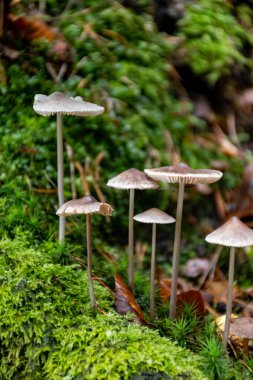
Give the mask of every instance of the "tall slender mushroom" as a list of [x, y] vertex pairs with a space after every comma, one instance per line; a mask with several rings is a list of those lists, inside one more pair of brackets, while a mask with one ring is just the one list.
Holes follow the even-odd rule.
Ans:
[[92, 252], [91, 229], [91, 214], [95, 213], [106, 216], [107, 215], [111, 215], [113, 210], [111, 206], [106, 203], [98, 202], [95, 198], [90, 195], [87, 195], [83, 197], [84, 198], [71, 200], [65, 203], [57, 210], [56, 214], [60, 216], [78, 215], [82, 214], [86, 214], [86, 222], [87, 244], [87, 271], [89, 287], [92, 311], [95, 309], [95, 299], [93, 287], [92, 276]]
[[134, 223], [133, 219], [134, 215], [134, 199], [135, 189], [141, 190], [148, 189], [157, 189], [159, 186], [155, 181], [151, 179], [143, 172], [134, 168], [130, 168], [111, 179], [107, 182], [107, 186], [125, 190], [130, 190], [129, 205], [129, 254], [128, 275], [129, 287], [133, 293], [134, 289]]
[[184, 163], [179, 163], [177, 165], [151, 169], [144, 169], [145, 173], [151, 178], [158, 181], [164, 181], [170, 183], [178, 183], [179, 185], [176, 218], [175, 236], [173, 253], [172, 276], [170, 308], [170, 319], [174, 319], [175, 317], [177, 297], [177, 284], [178, 270], [180, 250], [181, 230], [183, 206], [184, 192], [185, 185], [193, 185], [199, 183], [209, 184], [218, 181], [223, 175], [220, 171], [214, 170], [202, 169], [194, 170]]
[[231, 217], [227, 222], [217, 229], [208, 235], [207, 235], [205, 239], [207, 242], [221, 245], [230, 247], [229, 273], [228, 282], [227, 306], [226, 311], [226, 317], [224, 330], [223, 337], [223, 344], [226, 348], [228, 340], [232, 308], [233, 288], [234, 274], [235, 252], [235, 247], [245, 247], [253, 245], [253, 230], [249, 228], [236, 217]]
[[[33, 108], [35, 112], [43, 116], [49, 116], [57, 114], [57, 161], [58, 183], [58, 191], [59, 207], [64, 203], [64, 185], [63, 180], [64, 180], [63, 157], [63, 143], [62, 120], [62, 114], [82, 116], [93, 116], [98, 115], [104, 112], [104, 108], [95, 104], [83, 101], [83, 100], [80, 96], [74, 97], [70, 97], [63, 93], [59, 92], [55, 92], [48, 96], [40, 94], [35, 95]], [[63, 243], [65, 232], [65, 218], [60, 216], [59, 231], [59, 241]]]
[[150, 320], [153, 324], [155, 315], [155, 273], [156, 251], [156, 224], [167, 224], [174, 223], [175, 219], [171, 216], [164, 212], [156, 208], [152, 208], [142, 213], [134, 216], [134, 220], [143, 223], [152, 223], [152, 246], [151, 265], [150, 288]]

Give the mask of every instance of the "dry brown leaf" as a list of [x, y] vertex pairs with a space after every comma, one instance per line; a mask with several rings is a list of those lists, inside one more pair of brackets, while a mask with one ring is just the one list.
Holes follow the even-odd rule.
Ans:
[[[163, 303], [164, 303], [170, 299], [171, 293], [171, 279], [169, 278], [164, 278], [160, 277], [162, 278], [158, 278], [158, 282], [160, 293], [161, 299]], [[188, 284], [181, 278], [178, 278], [177, 285], [177, 292], [187, 291], [189, 288]]]
[[145, 320], [144, 316], [133, 295], [128, 287], [120, 275], [116, 273], [115, 276], [115, 304], [117, 312], [122, 315], [129, 313], [133, 314], [134, 316], [133, 320], [138, 323], [142, 325], [149, 325], [149, 323]]
[[48, 41], [52, 41], [60, 38], [60, 34], [57, 32], [43, 21], [33, 16], [18, 16], [14, 14], [8, 14], [8, 22], [11, 28], [14, 32], [16, 34], [20, 37], [25, 39], [29, 41], [32, 41], [36, 39], [44, 39]]
[[31, 190], [33, 190], [35, 192], [40, 193], [51, 194], [55, 194], [57, 193], [57, 189], [49, 189], [37, 188], [33, 188], [32, 186]]
[[220, 149], [223, 154], [229, 157], [238, 157], [242, 155], [241, 151], [231, 142], [229, 140], [222, 130], [218, 124], [215, 124], [214, 128], [214, 133], [210, 135], [210, 137], [214, 142], [219, 144], [220, 145]]
[[[213, 296], [213, 302], [216, 303], [222, 302], [225, 303], [227, 302], [227, 294], [228, 284], [227, 280], [224, 280], [220, 281], [207, 281], [204, 288], [206, 292]], [[233, 298], [238, 297], [241, 295], [241, 291], [238, 287], [234, 286], [233, 289]]]
[[214, 200], [216, 208], [217, 213], [219, 217], [221, 220], [225, 220], [226, 219], [227, 209], [227, 205], [220, 191], [218, 190], [217, 189], [214, 193]]
[[203, 319], [205, 314], [205, 302], [203, 297], [200, 291], [191, 289], [185, 292], [180, 293], [177, 298], [176, 313], [176, 318], [179, 318], [183, 316], [183, 311], [186, 304], [192, 307], [192, 311], [199, 319]]

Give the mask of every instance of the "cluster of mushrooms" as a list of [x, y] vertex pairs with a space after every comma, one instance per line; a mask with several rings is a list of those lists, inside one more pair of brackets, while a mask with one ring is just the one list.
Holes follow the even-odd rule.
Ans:
[[[152, 246], [150, 288], [150, 319], [153, 323], [155, 316], [155, 304], [154, 300], [155, 286], [155, 276], [156, 224], [168, 224], [176, 222], [173, 254], [170, 311], [170, 318], [175, 319], [177, 300], [177, 283], [180, 251], [181, 231], [184, 195], [185, 188], [197, 184], [209, 184], [219, 181], [223, 174], [217, 170], [200, 169], [196, 170], [183, 163], [177, 165], [151, 169], [145, 169], [144, 172], [133, 168], [126, 170], [108, 181], [107, 186], [130, 191], [129, 202], [129, 251], [128, 274], [128, 283], [130, 290], [134, 293], [134, 220], [139, 222], [152, 224]], [[92, 278], [92, 252], [91, 229], [91, 215], [94, 213], [106, 216], [112, 214], [113, 208], [108, 203], [98, 202], [92, 195], [87, 195], [80, 199], [74, 199], [64, 203], [63, 172], [63, 147], [62, 114], [85, 116], [95, 116], [104, 112], [104, 108], [95, 104], [86, 102], [80, 97], [70, 97], [57, 91], [49, 96], [36, 95], [33, 108], [38, 114], [46, 116], [57, 114], [57, 151], [59, 208], [56, 214], [60, 216], [59, 229], [59, 241], [63, 243], [65, 232], [65, 216], [86, 214], [87, 244], [87, 272], [92, 310], [96, 307]], [[233, 217], [222, 226], [206, 237], [207, 242], [230, 247], [229, 275], [227, 305], [225, 326], [223, 336], [223, 343], [226, 348], [230, 331], [230, 325], [232, 306], [235, 254], [235, 248], [253, 245], [253, 231], [249, 228], [236, 217]], [[134, 202], [135, 190], [155, 189], [159, 187], [158, 181], [178, 184], [178, 194], [176, 219], [157, 208], [152, 208], [134, 216]]]

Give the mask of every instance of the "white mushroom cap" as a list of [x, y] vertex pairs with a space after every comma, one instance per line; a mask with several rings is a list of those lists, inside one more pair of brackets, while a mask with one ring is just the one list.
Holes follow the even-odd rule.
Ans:
[[210, 243], [218, 244], [231, 247], [245, 247], [253, 245], [253, 230], [248, 227], [243, 223], [236, 217], [232, 217], [224, 224], [222, 226], [206, 236], [205, 240]]
[[144, 223], [167, 224], [174, 223], [175, 221], [175, 219], [171, 216], [157, 208], [152, 208], [142, 213], [135, 215], [133, 219], [139, 222]]
[[195, 170], [190, 167], [184, 163], [180, 163], [173, 166], [167, 166], [158, 168], [150, 169], [145, 169], [144, 172], [151, 178], [158, 181], [164, 181], [170, 183], [177, 183], [182, 182], [185, 184], [194, 184], [199, 183], [206, 184], [213, 183], [217, 181], [222, 177], [223, 173], [217, 170], [201, 169]]
[[33, 108], [35, 112], [41, 115], [46, 116], [50, 116], [56, 113], [68, 114], [72, 115], [85, 116], [93, 116], [98, 115], [104, 112], [104, 107], [99, 106], [95, 104], [83, 101], [83, 100], [80, 96], [74, 97], [70, 97], [63, 93], [59, 92], [55, 92], [48, 96], [40, 94], [35, 95]]
[[234, 335], [240, 338], [249, 339], [253, 339], [253, 318], [251, 317], [239, 317], [241, 318], [236, 318], [231, 320], [230, 329], [230, 335]]
[[155, 181], [151, 179], [143, 172], [134, 168], [130, 168], [111, 179], [107, 182], [107, 186], [125, 190], [136, 189], [142, 190], [147, 189], [157, 189], [159, 186]]
[[107, 215], [111, 215], [113, 210], [111, 206], [110, 205], [106, 203], [98, 202], [95, 198], [90, 195], [87, 195], [80, 199], [74, 199], [69, 201], [65, 203], [57, 210], [56, 214], [60, 216], [76, 215], [83, 214], [90, 214], [95, 213], [100, 214], [105, 216]]

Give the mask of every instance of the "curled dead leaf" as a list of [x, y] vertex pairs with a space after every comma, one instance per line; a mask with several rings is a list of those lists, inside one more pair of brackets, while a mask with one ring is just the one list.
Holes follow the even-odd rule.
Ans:
[[133, 320], [138, 323], [142, 325], [148, 325], [150, 324], [146, 321], [142, 312], [133, 295], [128, 287], [120, 275], [116, 273], [115, 276], [115, 304], [117, 312], [122, 315], [129, 313], [133, 314], [134, 316]]
[[176, 318], [179, 318], [183, 316], [184, 309], [185, 305], [189, 305], [191, 308], [192, 313], [195, 314], [198, 319], [203, 319], [205, 314], [205, 302], [203, 297], [200, 291], [191, 289], [185, 292], [180, 293], [177, 298], [176, 313]]

